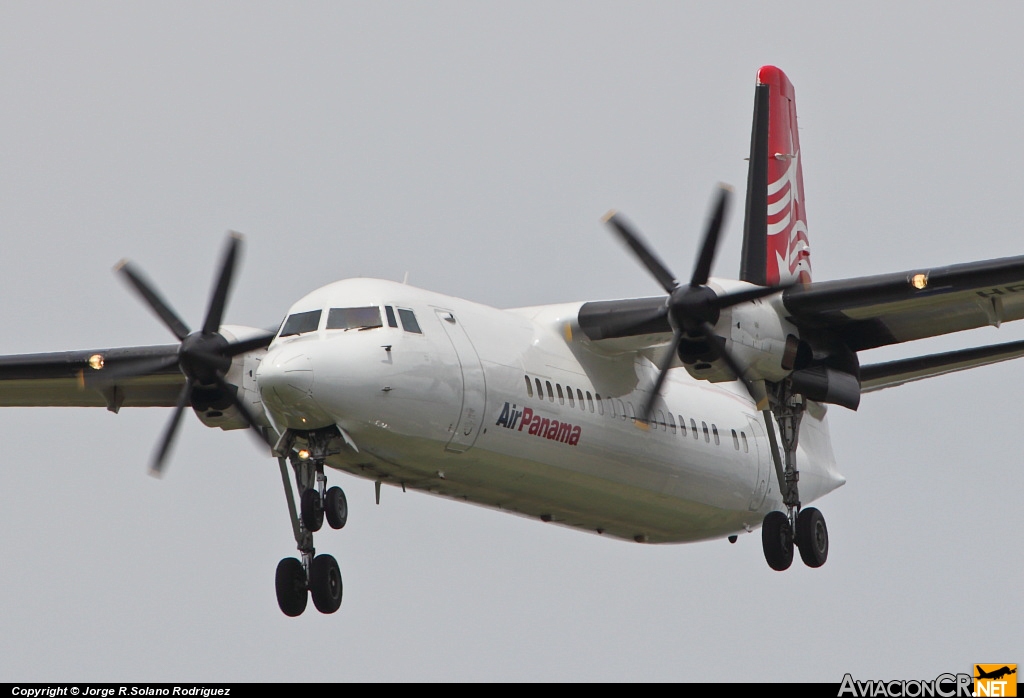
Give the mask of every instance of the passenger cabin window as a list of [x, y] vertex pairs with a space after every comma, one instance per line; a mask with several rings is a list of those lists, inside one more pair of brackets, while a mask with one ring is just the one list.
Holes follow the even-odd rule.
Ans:
[[739, 445], [739, 441], [738, 434], [734, 428], [731, 432], [735, 450], [739, 450], [740, 446]]
[[554, 402], [554, 394], [551, 382], [549, 381], [545, 381], [547, 392], [548, 398], [550, 402]]
[[[585, 410], [586, 408], [584, 401], [582, 390], [577, 388], [577, 397], [579, 405], [581, 410]], [[591, 411], [593, 411], [593, 407], [591, 404]]]
[[398, 323], [395, 314], [394, 309], [390, 306], [385, 306], [385, 311], [387, 319], [388, 326], [394, 328], [398, 328]]
[[406, 332], [422, 334], [422, 332], [418, 323], [412, 310], [399, 308], [398, 312], [403, 328]]
[[685, 419], [680, 415], [678, 415], [679, 425], [680, 432], [681, 436], [686, 437], [687, 435], [687, 431]]
[[536, 392], [539, 399], [543, 400], [543, 391], [540, 379], [535, 377]]
[[672, 413], [670, 412], [667, 413], [669, 429], [673, 435], [676, 433], [676, 425], [674, 417]]
[[695, 420], [692, 417], [690, 420], [690, 424], [692, 435], [695, 440], [699, 438], [698, 432]]
[[704, 436], [706, 442], [710, 443], [710, 436], [707, 423], [702, 420], [702, 425]]
[[375, 306], [367, 307], [345, 308], [330, 308], [328, 315], [326, 330], [349, 330], [353, 329], [364, 330], [382, 327], [380, 308]]
[[596, 403], [597, 408], [599, 415], [604, 416], [604, 404], [600, 395], [595, 393]]
[[[595, 408], [592, 395], [588, 390], [586, 393], [587, 405], [591, 413], [595, 413]], [[582, 399], [581, 401], [581, 407], [582, 405]]]
[[559, 384], [557, 384], [557, 391], [560, 405], [565, 403], [562, 386]]
[[716, 425], [712, 423], [712, 430], [714, 441], [716, 446], [720, 444], [720, 438], [718, 430]]
[[318, 330], [322, 310], [315, 310], [289, 315], [283, 325], [279, 335], [281, 337], [293, 336]]
[[741, 432], [741, 437], [743, 445], [743, 449], [745, 453], [749, 452], [749, 448], [747, 438], [745, 434], [745, 432]]
[[[528, 376], [525, 376], [525, 381], [528, 397], [533, 397], [533, 389], [532, 384]], [[735, 437], [735, 431], [734, 434]]]

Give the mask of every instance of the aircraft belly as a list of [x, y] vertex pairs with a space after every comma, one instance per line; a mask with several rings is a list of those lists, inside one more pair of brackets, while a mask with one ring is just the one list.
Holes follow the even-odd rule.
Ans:
[[[445, 451], [445, 440], [406, 437], [398, 449], [394, 439], [369, 439], [364, 435], [354, 435], [361, 450], [333, 457], [327, 464], [365, 478], [469, 502], [622, 539], [656, 543], [679, 543], [720, 537], [759, 525], [762, 516], [747, 509], [750, 492], [729, 485], [728, 478], [659, 468], [650, 463], [616, 463], [589, 448], [570, 458], [541, 453], [542, 445], [508, 450], [508, 443], [494, 438], [494, 430], [487, 430], [469, 452], [458, 454]], [[722, 491], [736, 490], [732, 497], [722, 497]]]

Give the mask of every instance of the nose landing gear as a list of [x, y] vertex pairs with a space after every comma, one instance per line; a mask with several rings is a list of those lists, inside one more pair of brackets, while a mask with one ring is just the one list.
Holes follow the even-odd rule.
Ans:
[[[310, 448], [300, 453], [291, 450], [291, 437], [287, 446], [289, 457], [280, 456], [278, 460], [294, 535], [301, 559], [285, 557], [278, 565], [275, 580], [275, 588], [279, 606], [284, 614], [293, 617], [303, 614], [310, 596], [317, 610], [326, 615], [338, 611], [342, 601], [343, 587], [339, 565], [333, 555], [317, 555], [313, 543], [313, 533], [321, 528], [325, 517], [332, 529], [340, 529], [346, 524], [348, 513], [347, 500], [342, 489], [336, 486], [326, 490], [326, 477], [323, 470], [330, 442], [337, 433], [310, 432], [306, 437]], [[295, 475], [296, 489], [301, 492], [297, 509], [288, 471], [289, 460]]]

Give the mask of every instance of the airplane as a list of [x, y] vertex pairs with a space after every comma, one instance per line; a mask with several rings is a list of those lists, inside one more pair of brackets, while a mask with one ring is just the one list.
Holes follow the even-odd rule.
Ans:
[[998, 680], [1008, 675], [1016, 673], [1016, 668], [1011, 669], [1009, 666], [1004, 666], [998, 669], [988, 672], [981, 669], [980, 666], [976, 665], [976, 669], [979, 673], [973, 678]]
[[730, 539], [761, 529], [763, 555], [772, 570], [788, 570], [796, 553], [811, 569], [823, 566], [829, 554], [828, 528], [814, 502], [843, 484], [828, 432], [828, 409], [857, 409], [862, 394], [1024, 355], [1024, 342], [1008, 342], [861, 366], [860, 351], [1024, 318], [1024, 256], [832, 281], [813, 281], [794, 90], [783, 70], [767, 65], [757, 70], [739, 280], [711, 277], [731, 190], [718, 188], [689, 280], [677, 277], [622, 213], [607, 214], [605, 223], [660, 286], [659, 295], [500, 309], [386, 280], [351, 278], [316, 289], [293, 304], [276, 330], [223, 324], [242, 237], [230, 234], [201, 327], [187, 325], [133, 262], [119, 263], [117, 272], [178, 340], [171, 344], [0, 356], [0, 406], [173, 407], [150, 464], [152, 473], [162, 474], [187, 407], [209, 428], [250, 430], [277, 461], [299, 556], [281, 559], [274, 578], [278, 605], [287, 616], [301, 616], [311, 599], [320, 613], [336, 613], [344, 595], [340, 568], [334, 556], [317, 552], [313, 537], [324, 525], [341, 530], [349, 517], [344, 490], [326, 483], [331, 470], [374, 481], [378, 500], [383, 485], [426, 492], [614, 538], [652, 544]]

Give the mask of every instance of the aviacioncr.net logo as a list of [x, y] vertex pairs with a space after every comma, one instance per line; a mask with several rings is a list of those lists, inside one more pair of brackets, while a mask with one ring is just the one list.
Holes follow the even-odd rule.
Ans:
[[975, 686], [973, 696], [986, 698], [997, 696], [1001, 698], [1017, 696], [1017, 664], [974, 664], [974, 670]]
[[893, 680], [889, 681], [877, 680], [856, 680], [848, 672], [843, 678], [838, 694], [839, 698], [846, 696], [856, 698], [971, 698], [973, 693], [972, 689], [973, 679], [970, 674], [955, 674], [947, 673], [941, 674], [933, 680]]

